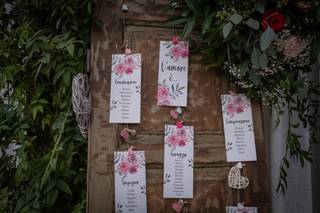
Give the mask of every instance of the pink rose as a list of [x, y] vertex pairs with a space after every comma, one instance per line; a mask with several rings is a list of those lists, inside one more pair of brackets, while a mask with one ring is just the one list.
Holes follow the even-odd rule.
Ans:
[[129, 173], [132, 174], [136, 173], [138, 170], [138, 164], [131, 164], [129, 169]]
[[130, 164], [127, 162], [123, 162], [125, 161], [121, 162], [119, 165], [119, 168], [120, 174], [125, 174], [129, 171], [130, 167]]
[[170, 91], [168, 87], [165, 85], [161, 86], [158, 87], [157, 98], [158, 103], [164, 102], [168, 100]]
[[182, 58], [186, 58], [190, 55], [189, 54], [188, 50], [182, 50], [181, 52], [181, 56]]
[[293, 59], [297, 57], [301, 53], [305, 50], [309, 43], [309, 42], [297, 36], [290, 36], [287, 38], [282, 40], [282, 52], [287, 59]]
[[133, 68], [131, 67], [127, 67], [125, 71], [126, 74], [132, 74], [133, 72]]
[[176, 123], [176, 127], [179, 129], [183, 127], [183, 121], [177, 120]]
[[129, 56], [127, 56], [124, 61], [124, 62], [126, 65], [131, 67], [135, 65], [135, 61], [134, 61], [133, 57]]
[[170, 135], [168, 138], [168, 142], [171, 146], [175, 147], [177, 144], [179, 140], [179, 137], [176, 135]]
[[185, 129], [181, 128], [183, 129], [179, 129], [177, 132], [177, 135], [182, 138], [186, 138], [186, 133]]
[[237, 107], [236, 105], [235, 112], [238, 113], [242, 113], [244, 110], [244, 105], [238, 105]]
[[121, 63], [119, 65], [118, 63], [115, 67], [115, 72], [121, 75], [125, 73], [127, 68], [127, 66], [125, 64]]
[[235, 111], [235, 104], [233, 103], [228, 103], [227, 107], [226, 108], [228, 114], [232, 114], [233, 115]]
[[187, 140], [183, 138], [181, 138], [178, 142], [178, 146], [181, 147], [185, 146], [187, 142]]

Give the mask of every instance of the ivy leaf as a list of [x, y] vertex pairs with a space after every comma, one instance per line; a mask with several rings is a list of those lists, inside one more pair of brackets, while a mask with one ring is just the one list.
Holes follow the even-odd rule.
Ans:
[[237, 25], [242, 21], [243, 17], [241, 15], [237, 14], [233, 14], [230, 18], [230, 20], [233, 24]]
[[67, 50], [71, 57], [73, 57], [74, 51], [74, 46], [72, 43], [67, 46]]
[[254, 69], [252, 70], [251, 70], [249, 74], [249, 78], [253, 83], [255, 86], [258, 86], [260, 82], [260, 78], [261, 79], [259, 75], [257, 74], [255, 69]]
[[204, 19], [203, 24], [202, 32], [203, 34], [207, 32], [209, 29], [212, 23], [214, 15], [214, 13], [212, 13]]
[[251, 62], [257, 70], [258, 69], [261, 67], [260, 64], [260, 60], [261, 52], [256, 48], [254, 48], [252, 53], [251, 56], [250, 60], [251, 58]]
[[248, 61], [246, 61], [244, 62], [239, 65], [240, 73], [241, 76], [245, 76], [245, 75], [249, 70], [248, 64], [249, 65]]
[[184, 23], [188, 21], [189, 20], [191, 19], [189, 18], [183, 17], [179, 16], [181, 17], [174, 17], [167, 20], [166, 25], [176, 25]]
[[268, 57], [266, 53], [264, 52], [263, 52], [260, 57], [259, 59], [260, 65], [262, 69], [266, 68], [268, 64]]
[[318, 6], [316, 14], [316, 18], [317, 22], [319, 22], [320, 24], [320, 6]]
[[57, 186], [60, 190], [70, 195], [72, 195], [72, 192], [70, 188], [67, 184], [68, 183], [66, 183], [63, 181], [58, 181]]
[[194, 18], [190, 20], [189, 20], [185, 26], [182, 34], [182, 39], [184, 39], [190, 34], [194, 27], [195, 23], [195, 19]]
[[223, 37], [226, 38], [228, 37], [233, 27], [233, 24], [230, 22], [228, 22], [228, 23], [224, 25], [222, 32], [223, 32]]
[[263, 2], [259, 2], [256, 6], [256, 10], [260, 13], [263, 14], [265, 11], [265, 4]]
[[276, 38], [277, 35], [269, 26], [263, 33], [260, 38], [260, 49], [263, 51], [265, 51], [270, 45], [275, 38]]
[[250, 18], [246, 21], [246, 23], [245, 24], [251, 28], [255, 30], [259, 30], [260, 26], [260, 24], [257, 20]]
[[196, 9], [194, 5], [192, 0], [185, 0], [186, 3], [189, 8], [195, 12], [196, 12]]

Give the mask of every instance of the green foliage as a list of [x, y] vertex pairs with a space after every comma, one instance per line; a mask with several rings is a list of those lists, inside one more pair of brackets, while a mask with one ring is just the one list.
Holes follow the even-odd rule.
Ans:
[[[0, 89], [3, 94], [0, 98], [0, 147], [3, 154], [0, 160], [0, 212], [84, 212], [86, 192], [86, 169], [87, 143], [78, 130], [71, 108], [71, 89], [72, 77], [76, 74], [85, 70], [86, 64], [86, 51], [90, 43], [91, 15], [93, 0], [61, 0], [51, 1], [47, 0], [13, 1], [8, 0], [0, 3], [0, 63]], [[15, 157], [7, 155], [4, 150], [13, 142], [20, 146]], [[13, 7], [8, 10], [8, 5]]]
[[[288, 108], [289, 118], [286, 146], [286, 152], [281, 163], [278, 187], [276, 191], [285, 193], [287, 186], [287, 171], [289, 167], [289, 159], [298, 160], [302, 167], [306, 162], [312, 162], [311, 153], [308, 147], [301, 146], [302, 139], [296, 128], [303, 128], [310, 131], [311, 136], [309, 142], [311, 144], [317, 142], [315, 134], [318, 129], [320, 87], [318, 82], [313, 82], [308, 76], [311, 71], [312, 64], [319, 68], [320, 62], [320, 23], [319, 19], [320, 9], [319, 1], [298, 1], [254, 0], [247, 1], [233, 0], [219, 0], [215, 1], [203, 0], [170, 0], [171, 6], [181, 12], [178, 19], [172, 18], [170, 24], [181, 25], [193, 30], [183, 31], [181, 36], [192, 41], [194, 51], [200, 51], [203, 55], [203, 62], [222, 68], [231, 85], [239, 88], [248, 96], [258, 100], [276, 111], [278, 118], [276, 125], [279, 124], [281, 114], [283, 114], [284, 108]], [[192, 27], [189, 26], [192, 19]], [[269, 20], [271, 16], [273, 20]]]

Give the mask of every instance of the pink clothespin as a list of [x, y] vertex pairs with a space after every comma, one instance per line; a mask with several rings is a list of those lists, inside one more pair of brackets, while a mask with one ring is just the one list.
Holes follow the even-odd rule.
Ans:
[[172, 43], [175, 45], [179, 43], [180, 39], [178, 36], [174, 36], [172, 39]]
[[175, 212], [180, 213], [181, 212], [184, 205], [185, 204], [188, 202], [182, 200], [181, 198], [180, 200], [179, 200], [176, 202], [172, 204], [172, 208]]
[[120, 136], [125, 140], [128, 140], [131, 134], [132, 136], [136, 135], [136, 130], [127, 128], [125, 128], [120, 132]]

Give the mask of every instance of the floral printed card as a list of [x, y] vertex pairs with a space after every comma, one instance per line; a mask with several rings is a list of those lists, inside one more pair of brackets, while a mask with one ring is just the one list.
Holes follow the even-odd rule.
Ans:
[[189, 41], [179, 41], [160, 41], [159, 67], [158, 80], [157, 105], [162, 106], [176, 106], [187, 107], [187, 99], [188, 77], [188, 65], [189, 45]]
[[110, 103], [110, 115], [109, 119], [110, 123], [140, 123], [141, 89], [141, 54], [112, 54], [112, 69], [111, 80]]
[[133, 151], [129, 150], [128, 152], [114, 152], [114, 165], [115, 187], [115, 213], [147, 213], [146, 192], [146, 182], [145, 159], [145, 155], [144, 151]]
[[164, 157], [164, 189], [163, 194], [164, 198], [193, 198], [193, 169], [194, 147], [194, 128], [191, 126], [184, 126], [179, 128], [174, 125], [165, 125]]
[[258, 213], [258, 208], [256, 207], [245, 207], [241, 209], [240, 209], [236, 206], [227, 206], [226, 209], [226, 213]]
[[224, 133], [226, 149], [227, 159], [228, 162], [249, 161], [255, 161], [257, 160], [254, 134], [254, 130], [252, 114], [251, 103], [249, 99], [243, 94], [236, 95], [221, 95], [222, 105], [223, 121], [224, 129]]

